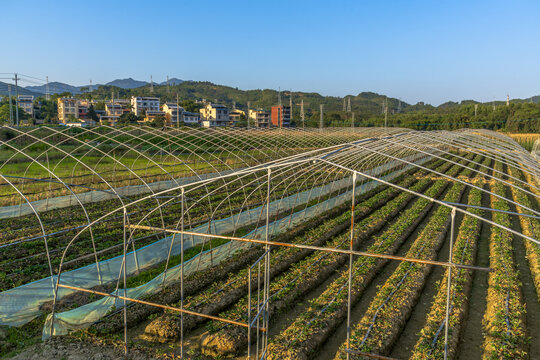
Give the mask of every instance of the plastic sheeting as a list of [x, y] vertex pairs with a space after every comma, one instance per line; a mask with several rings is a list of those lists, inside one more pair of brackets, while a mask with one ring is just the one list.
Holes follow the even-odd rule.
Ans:
[[[49, 277], [0, 293], [0, 325], [19, 326], [25, 324], [41, 314], [40, 306], [53, 300], [53, 289], [58, 277]], [[165, 260], [173, 240], [172, 255], [179, 255], [181, 247], [178, 234], [175, 241], [173, 236], [168, 236], [126, 255], [126, 272], [128, 276]], [[59, 320], [53, 333], [59, 334], [91, 323], [108, 311], [113, 306], [119, 306], [110, 300], [102, 300], [106, 305], [89, 304], [68, 312], [55, 315]], [[270, 203], [270, 214], [274, 214], [292, 209], [297, 206], [307, 203], [316, 197], [331, 193], [337, 190], [351, 185], [351, 178], [348, 177], [323, 186], [295, 194]], [[335, 197], [297, 212], [271, 224], [270, 233], [274, 235], [283, 232], [301, 222], [314, 217], [350, 199], [350, 193], [344, 193]], [[214, 234], [224, 234], [257, 221], [265, 206], [243, 211], [233, 216], [211, 222], [210, 232]], [[191, 272], [203, 269], [216, 264], [242, 248], [242, 243], [235, 242], [216, 249], [211, 253], [204, 253], [186, 262], [185, 270], [187, 275]], [[61, 275], [61, 283], [84, 288], [91, 288], [100, 284], [96, 263], [81, 268], [65, 272]], [[118, 280], [121, 269], [123, 256], [118, 256], [98, 263], [103, 285]], [[128, 296], [133, 297], [147, 296], [155, 292], [158, 285], [164, 281], [158, 277], [150, 282], [137, 288], [128, 290]], [[199, 236], [185, 236], [184, 250], [202, 243], [205, 239]], [[398, 165], [398, 163], [388, 163], [371, 170], [372, 175], [381, 174]], [[166, 284], [178, 278], [177, 269], [167, 271]], [[378, 184], [374, 182], [367, 182], [358, 187], [357, 191], [364, 192]], [[195, 232], [208, 233], [209, 227], [207, 222], [191, 230]], [[58, 300], [74, 292], [73, 290], [59, 288]], [[264, 226], [245, 236], [262, 237]], [[405, 167], [386, 176], [390, 178], [398, 175], [410, 167]], [[421, 163], [428, 159], [417, 156], [408, 160]], [[109, 309], [103, 312], [101, 307]], [[360, 177], [358, 181], [366, 181]], [[62, 328], [63, 323], [67, 324]]]
[[[65, 335], [70, 331], [87, 327], [103, 317], [113, 309], [122, 307], [125, 302], [108, 296], [99, 300], [65, 312], [55, 314], [54, 323], [51, 314], [47, 317], [42, 336], [44, 340], [52, 335]], [[269, 224], [269, 236], [281, 234], [307, 220], [312, 219], [337, 206], [350, 201], [352, 194], [352, 189], [339, 195], [297, 212]], [[254, 244], [233, 241], [202, 253], [184, 262], [184, 277], [188, 276], [198, 271], [203, 270], [218, 264], [238, 252], [248, 248]], [[164, 286], [168, 286], [178, 281], [180, 276], [181, 264], [169, 269], [166, 273], [162, 273], [147, 283], [134, 288], [126, 289], [126, 296], [132, 298], [140, 298], [147, 297], [156, 293]], [[366, 181], [359, 176], [358, 181], [362, 183], [356, 187], [356, 194], [366, 193], [380, 184], [375, 181]], [[343, 186], [350, 185], [352, 179], [349, 177], [338, 181], [332, 185], [327, 185], [321, 188], [319, 193], [336, 190], [334, 185]], [[276, 206], [282, 211], [292, 206], [291, 199], [285, 198], [289, 200], [270, 203], [271, 212], [277, 211]], [[249, 233], [244, 237], [263, 239], [266, 232], [266, 225], [258, 228]], [[384, 180], [391, 180], [412, 166], [407, 166], [380, 178]], [[190, 237], [184, 236], [185, 246], [189, 243], [196, 244], [203, 241], [203, 237]], [[173, 241], [173, 248], [178, 249], [180, 245], [180, 237], [178, 234], [175, 240], [170, 236], [167, 241]], [[391, 164], [373, 170], [375, 172], [382, 173], [391, 168]], [[125, 290], [121, 289], [112, 294], [124, 295]], [[416, 160], [417, 164], [423, 163], [426, 159]], [[310, 200], [302, 197], [304, 203]], [[222, 226], [217, 225], [217, 232]], [[172, 244], [167, 242], [167, 248]], [[256, 212], [261, 213], [260, 207]], [[206, 233], [207, 228], [201, 230]], [[62, 282], [67, 283], [63, 277]]]
[[195, 176], [179, 178], [172, 180], [168, 180], [152, 182], [145, 185], [134, 185], [119, 187], [113, 189], [95, 190], [76, 194], [60, 196], [31, 202], [32, 207], [26, 201], [19, 205], [15, 205], [0, 207], [0, 219], [29, 215], [34, 213], [32, 206], [37, 212], [41, 212], [78, 205], [114, 199], [122, 197], [136, 196], [151, 192], [156, 192], [202, 180], [209, 179], [231, 173], [241, 169], [235, 169], [214, 173], [202, 174]]

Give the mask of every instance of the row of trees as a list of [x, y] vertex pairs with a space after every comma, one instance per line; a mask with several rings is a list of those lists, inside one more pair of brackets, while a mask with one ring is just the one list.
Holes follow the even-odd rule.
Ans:
[[[510, 103], [509, 106], [499, 105], [494, 108], [492, 104], [466, 104], [454, 106], [450, 108], [436, 108], [416, 110], [406, 110], [400, 113], [389, 113], [387, 119], [387, 126], [411, 128], [417, 130], [450, 130], [462, 128], [480, 128], [518, 133], [540, 133], [540, 104], [528, 103]], [[350, 127], [353, 122], [352, 113], [331, 111], [324, 113], [324, 127]], [[381, 127], [385, 125], [385, 114], [361, 114], [355, 113], [354, 126], [358, 127], [362, 126], [369, 127], [377, 126]], [[320, 112], [312, 112], [306, 118], [305, 127], [320, 127]], [[303, 125], [296, 119], [296, 126]]]

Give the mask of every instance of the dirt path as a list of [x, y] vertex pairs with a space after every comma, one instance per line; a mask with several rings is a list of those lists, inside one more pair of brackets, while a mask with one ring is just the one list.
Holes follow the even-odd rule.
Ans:
[[[68, 338], [59, 337], [51, 339], [42, 343], [29, 347], [11, 359], [14, 360], [37, 360], [58, 359], [81, 360], [100, 360], [119, 359], [124, 358], [123, 347], [116, 347]], [[137, 360], [158, 359], [157, 358], [137, 350], [130, 350], [126, 359]]]

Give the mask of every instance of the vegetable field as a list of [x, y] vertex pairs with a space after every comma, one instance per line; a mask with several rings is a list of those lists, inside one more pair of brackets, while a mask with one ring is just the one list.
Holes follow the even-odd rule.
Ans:
[[404, 129], [361, 128], [318, 131], [278, 130], [111, 128], [73, 129], [40, 127], [23, 129], [4, 128], [8, 139], [0, 143], [0, 336], [0, 353], [5, 358], [27, 351], [43, 341], [85, 342], [116, 350], [130, 357], [203, 359], [226, 358], [282, 359], [540, 359], [540, 342], [534, 340], [540, 329], [540, 164], [527, 150], [506, 135], [482, 130], [417, 132]]

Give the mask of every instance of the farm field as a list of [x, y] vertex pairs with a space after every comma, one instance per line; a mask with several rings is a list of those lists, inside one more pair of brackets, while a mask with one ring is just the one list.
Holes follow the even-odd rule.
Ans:
[[126, 352], [130, 358], [179, 358], [196, 359], [237, 358], [296, 359], [445, 359], [540, 359], [540, 345], [533, 337], [540, 329], [540, 252], [536, 242], [540, 237], [540, 165], [525, 149], [508, 137], [487, 131], [422, 132], [373, 128], [322, 132], [293, 130], [266, 131], [120, 130], [105, 127], [92, 130], [39, 130], [47, 133], [15, 133], [11, 139], [1, 142], [0, 179], [0, 354], [22, 358], [39, 348], [65, 357], [77, 352], [76, 347], [99, 349], [112, 359]]

